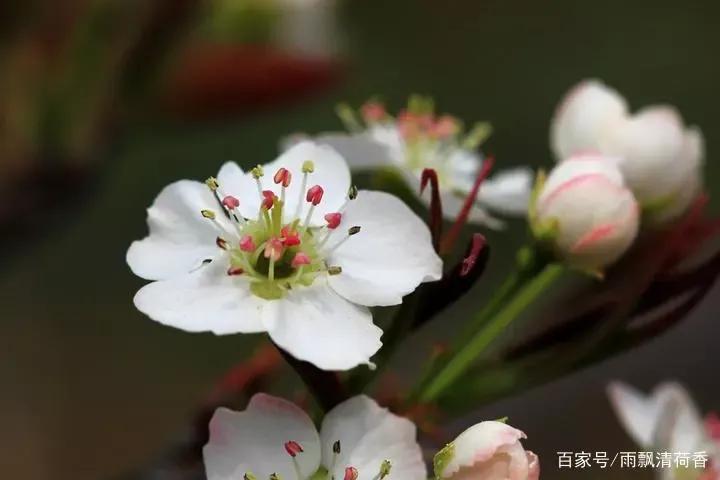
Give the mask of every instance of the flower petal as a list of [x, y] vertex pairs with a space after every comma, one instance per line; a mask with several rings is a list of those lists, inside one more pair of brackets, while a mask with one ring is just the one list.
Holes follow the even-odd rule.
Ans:
[[331, 147], [341, 154], [351, 168], [359, 170], [379, 168], [394, 164], [391, 154], [390, 148], [386, 145], [375, 140], [367, 133], [362, 133], [350, 134], [334, 133], [326, 134], [316, 137], [317, 142]]
[[259, 479], [266, 479], [273, 473], [277, 473], [281, 478], [288, 479], [296, 478], [296, 474], [292, 459], [284, 449], [285, 442], [292, 441], [298, 442], [304, 450], [295, 457], [303, 478], [308, 478], [316, 471], [320, 464], [320, 445], [319, 436], [312, 421], [303, 411], [293, 404], [285, 400], [264, 394], [256, 394], [251, 400], [246, 410], [242, 412], [235, 412], [225, 408], [217, 409], [209, 424], [210, 441], [203, 449], [204, 463], [208, 480], [241, 480], [246, 472], [251, 472]]
[[481, 185], [478, 198], [479, 203], [493, 210], [504, 214], [515, 215], [526, 215], [533, 183], [533, 173], [531, 169], [526, 167], [520, 167], [499, 172], [488, 179]]
[[[352, 302], [368, 306], [400, 304], [403, 296], [411, 293], [421, 282], [439, 280], [442, 275], [442, 261], [433, 249], [430, 232], [425, 223], [397, 198], [384, 192], [360, 191], [358, 197], [347, 204], [340, 230], [344, 230], [352, 226], [361, 226], [361, 231], [346, 241], [329, 256], [328, 263], [342, 267], [342, 274], [328, 277], [330, 284], [335, 291]], [[331, 238], [328, 244], [332, 247], [335, 239]]]
[[[218, 235], [218, 230], [211, 220], [204, 218], [200, 210], [209, 209], [219, 212], [219, 207], [217, 201], [210, 190], [202, 183], [186, 180], [182, 180], [166, 186], [157, 197], [148, 211], [147, 222], [149, 229], [149, 235], [143, 239], [132, 243], [126, 254], [127, 263], [136, 275], [149, 280], [162, 280], [185, 274], [202, 265], [203, 261], [216, 255], [218, 250], [215, 240]], [[225, 226], [225, 218], [220, 212], [215, 219], [221, 225]]]
[[550, 143], [558, 161], [562, 161], [574, 154], [588, 150], [600, 150], [607, 131], [614, 123], [623, 119], [627, 114], [628, 108], [626, 102], [619, 93], [597, 80], [585, 80], [576, 86], [568, 93], [559, 106], [551, 123], [551, 138]]
[[263, 323], [274, 342], [296, 358], [307, 361], [324, 370], [347, 370], [362, 364], [369, 364], [371, 356], [377, 352], [382, 344], [380, 340], [383, 331], [372, 323], [372, 315], [368, 309], [351, 303], [334, 292], [321, 277], [310, 286], [290, 290], [283, 299], [268, 302], [263, 311]]
[[[377, 405], [374, 400], [363, 395], [354, 397], [340, 404], [324, 417], [321, 429], [321, 437], [323, 465], [328, 469], [335, 468], [329, 473], [336, 478], [342, 478], [344, 469], [349, 466], [355, 467], [359, 473], [358, 480], [372, 480], [377, 475], [384, 460], [391, 461], [391, 473], [389, 478], [393, 480], [414, 480], [427, 478], [421, 450], [416, 440], [416, 428], [409, 420], [395, 415]], [[334, 462], [332, 447], [335, 441], [340, 441], [341, 452]]]
[[217, 256], [208, 264], [189, 274], [151, 283], [141, 288], [134, 297], [135, 306], [152, 319], [163, 324], [191, 332], [210, 331], [218, 335], [237, 333], [250, 333], [264, 331], [261, 321], [261, 312], [265, 301], [251, 294], [246, 279], [241, 276], [228, 276], [226, 272], [229, 264], [225, 256]]
[[219, 171], [217, 177], [218, 182], [223, 195], [232, 195], [240, 201], [239, 210], [244, 217], [249, 218], [256, 218], [257, 216], [260, 204], [260, 195], [257, 189], [257, 184], [255, 180], [249, 172], [245, 172], [234, 162], [225, 162]]

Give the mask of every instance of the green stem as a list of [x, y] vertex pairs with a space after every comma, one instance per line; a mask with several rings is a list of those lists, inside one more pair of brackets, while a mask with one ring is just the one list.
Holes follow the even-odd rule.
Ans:
[[442, 392], [456, 381], [469, 369], [472, 364], [485, 350], [508, 326], [516, 318], [553, 282], [558, 278], [563, 271], [563, 266], [556, 264], [549, 264], [537, 275], [527, 280], [525, 285], [518, 289], [517, 294], [496, 313], [481, 330], [476, 333], [440, 370], [434, 377], [427, 387], [422, 390], [419, 396], [419, 400], [424, 403], [434, 401]]

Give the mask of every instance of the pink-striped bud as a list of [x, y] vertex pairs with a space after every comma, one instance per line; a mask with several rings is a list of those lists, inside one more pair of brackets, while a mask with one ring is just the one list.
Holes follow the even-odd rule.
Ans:
[[239, 200], [235, 197], [230, 195], [223, 197], [222, 203], [228, 210], [232, 210], [238, 207], [240, 204]]
[[276, 196], [272, 191], [268, 190], [264, 190], [262, 193], [263, 196], [262, 207], [268, 210], [272, 208], [274, 202], [277, 197]]
[[302, 447], [298, 442], [294, 441], [287, 441], [289, 442], [285, 442], [284, 447], [287, 453], [293, 458], [297, 456], [297, 454], [304, 452], [303, 448]]
[[324, 192], [323, 188], [319, 185], [316, 185], [307, 190], [306, 201], [312, 203], [312, 205], [317, 206], [321, 202]]
[[274, 261], [277, 261], [281, 259], [285, 248], [282, 241], [278, 238], [270, 238], [265, 245], [264, 254], [265, 257]]
[[350, 466], [345, 469], [344, 478], [343, 480], [357, 480], [358, 476], [358, 471], [355, 467], [351, 466]]
[[241, 239], [239, 243], [240, 249], [245, 252], [253, 252], [256, 248], [256, 246], [253, 239], [250, 235], [244, 235]]
[[277, 184], [282, 184], [283, 187], [289, 187], [292, 177], [292, 175], [290, 171], [283, 167], [276, 172], [274, 176], [274, 182]]
[[307, 265], [311, 263], [311, 261], [308, 255], [303, 252], [298, 252], [294, 257], [291, 263], [292, 267], [296, 268], [302, 265]]
[[330, 229], [334, 229], [338, 227], [341, 222], [342, 218], [342, 214], [338, 212], [333, 212], [335, 213], [329, 213], [324, 216], [325, 219], [327, 223], [327, 227]]

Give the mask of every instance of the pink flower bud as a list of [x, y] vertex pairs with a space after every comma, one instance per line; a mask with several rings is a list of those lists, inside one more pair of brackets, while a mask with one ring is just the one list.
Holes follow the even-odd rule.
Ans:
[[328, 228], [330, 229], [334, 229], [338, 227], [341, 222], [342, 218], [342, 214], [338, 212], [333, 212], [335, 213], [329, 213], [324, 216], [325, 219], [327, 223]]
[[306, 201], [312, 203], [312, 205], [317, 206], [321, 202], [324, 192], [323, 187], [316, 185], [307, 190]]
[[262, 207], [268, 210], [272, 208], [274, 202], [277, 197], [276, 196], [272, 191], [268, 190], [264, 190], [262, 193], [263, 196]]
[[283, 187], [289, 187], [292, 177], [291, 172], [285, 168], [281, 168], [274, 174], [274, 182], [277, 184], [282, 184]]
[[302, 252], [298, 252], [294, 257], [291, 263], [291, 265], [295, 268], [296, 268], [302, 265], [307, 265], [311, 263], [311, 261], [308, 255]]
[[244, 235], [241, 239], [239, 243], [240, 249], [245, 252], [253, 252], [256, 248], [256, 246], [254, 242], [252, 237], [249, 235]]
[[228, 195], [223, 198], [222, 203], [227, 209], [232, 210], [238, 207], [240, 204], [239, 200], [235, 197]]

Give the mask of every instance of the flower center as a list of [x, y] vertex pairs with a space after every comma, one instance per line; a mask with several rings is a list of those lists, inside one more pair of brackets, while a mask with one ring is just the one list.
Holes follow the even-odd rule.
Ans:
[[[288, 290], [298, 286], [310, 286], [320, 275], [333, 275], [342, 273], [340, 266], [326, 264], [326, 258], [349, 238], [360, 231], [360, 227], [354, 226], [348, 229], [345, 234], [337, 233], [342, 223], [342, 210], [324, 215], [325, 225], [319, 227], [311, 225], [316, 215], [315, 209], [322, 201], [324, 194], [323, 186], [315, 185], [306, 189], [309, 176], [314, 170], [313, 162], [307, 161], [302, 166], [302, 186], [296, 207], [288, 222], [286, 208], [286, 189], [292, 181], [292, 172], [282, 167], [273, 175], [273, 182], [280, 187], [280, 194], [264, 189], [262, 181], [264, 174], [262, 167], [255, 167], [252, 172], [260, 199], [260, 206], [256, 218], [246, 218], [239, 212], [240, 202], [236, 197], [225, 192], [215, 178], [208, 179], [206, 183], [216, 197], [233, 228], [228, 228], [217, 220], [215, 212], [211, 210], [202, 210], [202, 216], [213, 222], [218, 231], [217, 246], [226, 252], [229, 260], [227, 275], [244, 275], [250, 282], [250, 291], [257, 296], [269, 300], [282, 298]], [[348, 199], [352, 201], [357, 195], [357, 190], [353, 186], [348, 193]]]

